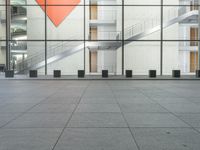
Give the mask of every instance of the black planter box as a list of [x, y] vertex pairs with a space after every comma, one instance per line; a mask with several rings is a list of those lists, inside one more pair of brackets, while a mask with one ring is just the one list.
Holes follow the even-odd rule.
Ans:
[[78, 78], [84, 78], [85, 76], [85, 71], [83, 70], [78, 70]]
[[108, 70], [102, 70], [102, 77], [104, 78], [108, 78]]
[[12, 70], [6, 70], [5, 73], [5, 77], [8, 78], [13, 78], [14, 76], [14, 71]]
[[54, 70], [54, 78], [60, 78], [61, 76], [61, 70]]
[[200, 70], [196, 70], [196, 77], [199, 78], [200, 78]]
[[173, 70], [172, 73], [172, 77], [176, 78], [180, 78], [181, 76], [181, 71], [179, 70]]
[[32, 78], [37, 78], [38, 75], [37, 70], [30, 70], [29, 73], [29, 77]]
[[127, 78], [131, 78], [132, 76], [132, 70], [126, 70], [126, 76]]
[[4, 72], [6, 67], [5, 66], [4, 64], [0, 64], [0, 72]]
[[156, 78], [157, 76], [156, 70], [149, 70], [149, 77], [152, 78]]

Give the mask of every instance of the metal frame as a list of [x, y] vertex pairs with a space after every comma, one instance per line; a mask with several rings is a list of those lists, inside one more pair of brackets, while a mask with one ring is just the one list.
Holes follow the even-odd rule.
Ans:
[[[45, 70], [45, 75], [47, 75], [47, 70], [48, 72], [47, 67], [48, 63], [47, 62], [47, 54], [48, 56], [47, 51], [47, 40], [46, 40], [48, 35], [47, 34], [47, 15], [45, 15]], [[45, 0], [45, 14], [47, 13], [47, 0]]]
[[10, 53], [10, 41], [8, 40], [12, 39], [10, 37], [10, 31], [11, 17], [11, 12], [9, 6], [10, 8], [10, 0], [6, 0], [5, 11], [6, 9], [6, 69], [9, 70], [10, 70], [10, 56], [11, 58]]
[[[198, 28], [198, 40], [200, 40], [200, 6], [199, 7], [198, 10], [199, 8], [198, 14], [199, 12], [198, 16], [199, 14], [198, 19], [198, 23], [199, 21]], [[200, 71], [200, 41], [198, 43], [198, 68]], [[200, 5], [200, 1], [200, 0], [198, 0], [198, 4]], [[195, 60], [196, 60], [196, 59], [195, 58]]]
[[160, 16], [161, 20], [159, 21], [161, 21], [160, 28], [161, 32], [160, 30], [160, 36], [161, 40], [160, 45], [160, 74], [162, 77], [163, 73], [163, 14], [164, 16], [163, 9], [163, 0], [161, 0], [161, 15]]
[[125, 66], [125, 61], [124, 48], [125, 43], [124, 38], [124, 24], [125, 26], [124, 20], [125, 22], [124, 18], [125, 16], [123, 15], [125, 15], [124, 11], [125, 13], [124, 6], [124, 0], [122, 0], [122, 75], [124, 75], [124, 71], [125, 67], [124, 64]]
[[[117, 42], [117, 41], [122, 44], [122, 74], [124, 74], [124, 63], [125, 59], [124, 54], [125, 50], [124, 45], [131, 41], [150, 41], [148, 42], [155, 41], [160, 42], [160, 73], [162, 76], [163, 72], [163, 42], [172, 42], [189, 41], [193, 41], [191, 40], [164, 40], [163, 37], [163, 30], [166, 26], [171, 25], [169, 21], [168, 24], [164, 24], [163, 21], [163, 8], [168, 6], [170, 7], [172, 6], [177, 7], [182, 6], [189, 7], [192, 5], [165, 5], [162, 0], [160, 2], [160, 4], [156, 5], [131, 5], [125, 5], [124, 0], [122, 0], [122, 4], [120, 6], [119, 4], [113, 5], [97, 5], [100, 6], [112, 6], [114, 7], [121, 6], [122, 10], [122, 35], [123, 35], [121, 40], [93, 40], [93, 44], [100, 43], [99, 41], [103, 42], [107, 41], [113, 42]], [[160, 15], [161, 20], [161, 24], [160, 28], [161, 30], [160, 37], [161, 35], [160, 40], [149, 40], [131, 39], [125, 40], [124, 37], [124, 18], [125, 12], [124, 14], [125, 8], [127, 6], [138, 6], [151, 7], [155, 6], [160, 7], [161, 13], [161, 17]], [[45, 59], [43, 63], [44, 63], [45, 67], [45, 75], [47, 75], [47, 71], [48, 64], [54, 60], [56, 59], [47, 59], [47, 52], [48, 54], [47, 47], [48, 41], [83, 41], [84, 43], [84, 69], [85, 71], [86, 65], [85, 61], [86, 57], [86, 46], [88, 43], [88, 41], [92, 41], [90, 39], [86, 39], [86, 33], [85, 29], [86, 25], [85, 19], [86, 21], [86, 9], [85, 7], [90, 6], [90, 3], [89, 5], [85, 3], [85, 0], [84, 0], [84, 4], [78, 6], [83, 6], [84, 8], [84, 38], [83, 40], [78, 40], [74, 39], [70, 40], [69, 39], [57, 40], [48, 40], [47, 29], [47, 15], [45, 15], [45, 39], [41, 40], [34, 39], [32, 40], [18, 40], [21, 41], [33, 41], [45, 42]], [[13, 41], [10, 37], [10, 24], [11, 20], [10, 8], [12, 5], [10, 4], [10, 0], [6, 0], [6, 4], [4, 5], [0, 5], [1, 6], [5, 6], [6, 10], [6, 40], [0, 40], [1, 41], [5, 41], [6, 43], [6, 63], [7, 69], [10, 69], [10, 42]], [[199, 35], [198, 40], [193, 40], [199, 42], [198, 46], [199, 46], [198, 50], [199, 60], [198, 58], [199, 67], [198, 67], [200, 70], [200, 29], [199, 31]], [[200, 21], [200, 11], [195, 11], [197, 12], [191, 12], [199, 15], [199, 23]], [[27, 5], [14, 5], [17, 6], [39, 6], [37, 5], [29, 5], [25, 4]], [[48, 5], [46, 4], [46, 0], [45, 1], [45, 11], [46, 13], [46, 8]], [[195, 6], [199, 6], [200, 8], [200, 0], [199, 1], [199, 5], [193, 5]], [[62, 5], [55, 5], [58, 6], [64, 6]], [[199, 30], [200, 28], [200, 22], [199, 24]], [[58, 58], [57, 55], [56, 58]]]

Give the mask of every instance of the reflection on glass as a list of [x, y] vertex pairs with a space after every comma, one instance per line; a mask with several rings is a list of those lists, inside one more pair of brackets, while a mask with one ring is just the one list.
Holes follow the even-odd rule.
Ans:
[[160, 16], [160, 6], [153, 6], [155, 7], [149, 6], [125, 6], [125, 14], [124, 27], [125, 25], [124, 34], [124, 39], [127, 40], [160, 40], [160, 23], [161, 25]]
[[62, 70], [62, 74], [65, 75], [75, 75], [77, 74], [77, 70], [83, 70], [84, 68], [84, 44], [83, 42], [71, 41], [56, 41], [52, 42], [48, 42], [47, 47], [47, 56], [48, 70], [48, 74], [53, 74], [53, 71], [56, 70]]
[[160, 73], [160, 42], [133, 42], [125, 46], [125, 70], [134, 70], [134, 74], [139, 75], [148, 75], [148, 71], [151, 70], [157, 70], [158, 74]]
[[[15, 49], [11, 46], [11, 67], [17, 74], [27, 74], [29, 70], [34, 69], [38, 70], [39, 75], [40, 74], [44, 74], [44, 70], [45, 62], [44, 64], [45, 52], [45, 43], [43, 42], [22, 42], [17, 44], [22, 46], [17, 49], [16, 51], [16, 47], [12, 44], [16, 41], [12, 41], [11, 44], [12, 45], [14, 46]], [[21, 50], [24, 45], [25, 47], [26, 50]], [[23, 44], [26, 43], [25, 45]]]

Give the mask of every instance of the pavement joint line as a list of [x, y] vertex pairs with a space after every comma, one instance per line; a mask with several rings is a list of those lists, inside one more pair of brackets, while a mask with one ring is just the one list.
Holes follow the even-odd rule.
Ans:
[[113, 95], [114, 95], [115, 101], [116, 101], [118, 106], [120, 109], [121, 114], [125, 122], [132, 137], [133, 141], [136, 146], [138, 150], [140, 150], [139, 144], [138, 144], [134, 135], [134, 132], [133, 134], [127, 120], [126, 119], [120, 105], [118, 101], [117, 102], [117, 98], [112, 88], [109, 84], [108, 82], [107, 84], [109, 88], [110, 88]]
[[[200, 133], [200, 131], [185, 121], [177, 115], [166, 108], [159, 103], [152, 99], [152, 97], [150, 97], [147, 95], [146, 95], [148, 98], [156, 102], [156, 104], [157, 104], [167, 111], [178, 119], [185, 123], [186, 124], [192, 129], [198, 133], [199, 135]], [[146, 94], [144, 93], [143, 93], [144, 95]]]
[[12, 119], [6, 123], [4, 125], [0, 126], [0, 129], [4, 128], [6, 126], [10, 123], [16, 120], [22, 116], [27, 113], [36, 106], [41, 105], [39, 104], [43, 104], [41, 103], [46, 100], [56, 93], [60, 88], [58, 89], [50, 95], [46, 97], [38, 103], [37, 103], [25, 111], [20, 113], [18, 116]]
[[58, 143], [64, 132], [68, 125], [71, 120], [71, 119], [73, 116], [73, 115], [78, 107], [81, 101], [81, 100], [83, 97], [86, 91], [90, 85], [90, 82], [89, 82], [82, 92], [81, 97], [80, 95], [79, 102], [76, 104], [74, 105], [76, 105], [68, 120], [64, 126], [64, 127], [61, 132], [59, 136], [58, 137], [58, 138], [53, 146], [52, 150], [54, 150]]

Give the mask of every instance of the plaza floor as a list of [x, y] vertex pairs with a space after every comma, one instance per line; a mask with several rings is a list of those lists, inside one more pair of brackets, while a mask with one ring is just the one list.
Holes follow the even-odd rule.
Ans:
[[0, 150], [200, 150], [200, 80], [127, 80], [2, 80], [0, 82]]

